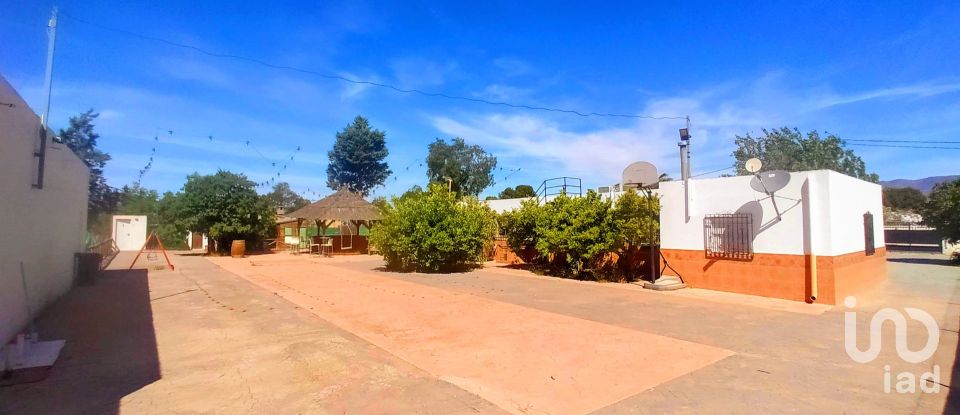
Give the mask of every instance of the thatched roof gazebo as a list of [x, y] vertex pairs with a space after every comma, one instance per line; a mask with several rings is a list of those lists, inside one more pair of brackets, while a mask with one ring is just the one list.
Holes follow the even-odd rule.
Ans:
[[335, 222], [352, 223], [358, 231], [361, 224], [366, 224], [369, 229], [372, 222], [378, 221], [382, 218], [379, 209], [356, 193], [349, 191], [346, 187], [342, 187], [334, 193], [322, 199], [295, 211], [284, 215], [298, 220], [298, 229], [303, 221], [314, 221], [321, 231], [319, 235], [325, 235], [327, 229]]

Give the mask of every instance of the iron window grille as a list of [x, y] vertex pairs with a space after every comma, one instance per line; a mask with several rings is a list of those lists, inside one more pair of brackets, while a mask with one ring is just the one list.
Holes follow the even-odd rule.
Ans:
[[746, 260], [753, 260], [753, 226], [751, 214], [715, 214], [704, 216], [704, 245], [707, 258]]

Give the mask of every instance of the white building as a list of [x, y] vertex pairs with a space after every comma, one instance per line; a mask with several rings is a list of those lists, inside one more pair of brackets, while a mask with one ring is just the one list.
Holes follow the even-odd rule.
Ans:
[[[86, 165], [67, 146], [54, 142], [51, 134], [42, 134], [40, 119], [4, 78], [0, 76], [0, 140], [3, 146], [0, 157], [0, 227], [6, 236], [0, 239], [0, 344], [4, 344], [22, 329], [31, 318], [71, 288], [74, 275], [74, 253], [85, 251], [84, 240], [86, 230], [89, 171]], [[36, 154], [42, 154], [42, 180], [40, 157]]]
[[[751, 176], [688, 180], [689, 188], [681, 181], [660, 183], [661, 204], [661, 247], [664, 257], [689, 286], [802, 301], [807, 299], [836, 305], [847, 295], [876, 284], [886, 276], [881, 186], [828, 170], [791, 173], [789, 182], [772, 196], [751, 188]], [[668, 269], [664, 274], [675, 274]]]

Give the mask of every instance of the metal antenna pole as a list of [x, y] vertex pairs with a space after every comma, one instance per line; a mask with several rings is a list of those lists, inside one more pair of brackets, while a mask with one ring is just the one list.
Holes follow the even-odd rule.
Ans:
[[[685, 177], [687, 178], [691, 177], [691, 172], [692, 170], [691, 165], [690, 142], [688, 135], [686, 142], [686, 162], [685, 167], [686, 165]], [[690, 117], [686, 115], [685, 119], [686, 123], [686, 128], [689, 134], [690, 128]]]
[[45, 74], [45, 81], [46, 99], [44, 112], [41, 118], [41, 130], [39, 134], [40, 143], [39, 150], [35, 151], [34, 155], [37, 159], [37, 182], [31, 186], [37, 189], [42, 189], [44, 184], [45, 161], [47, 137], [47, 130], [50, 106], [52, 86], [52, 76], [56, 35], [58, 8], [54, 7], [52, 11], [51, 18], [48, 23], [48, 50]]
[[57, 26], [58, 8], [53, 6], [51, 17], [48, 23], [48, 44], [47, 59], [45, 73], [45, 83], [46, 97], [45, 108], [41, 122], [44, 129], [47, 129], [50, 108], [52, 85], [53, 68]]

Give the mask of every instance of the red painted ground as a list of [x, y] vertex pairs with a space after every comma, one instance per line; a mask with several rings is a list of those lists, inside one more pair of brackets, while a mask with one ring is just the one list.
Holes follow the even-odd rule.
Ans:
[[733, 354], [728, 350], [548, 312], [390, 278], [373, 271], [353, 271], [326, 264], [322, 261], [281, 254], [242, 259], [210, 258], [214, 263], [278, 294], [445, 381], [455, 384], [515, 413], [582, 414], [601, 408], [708, 365]]

